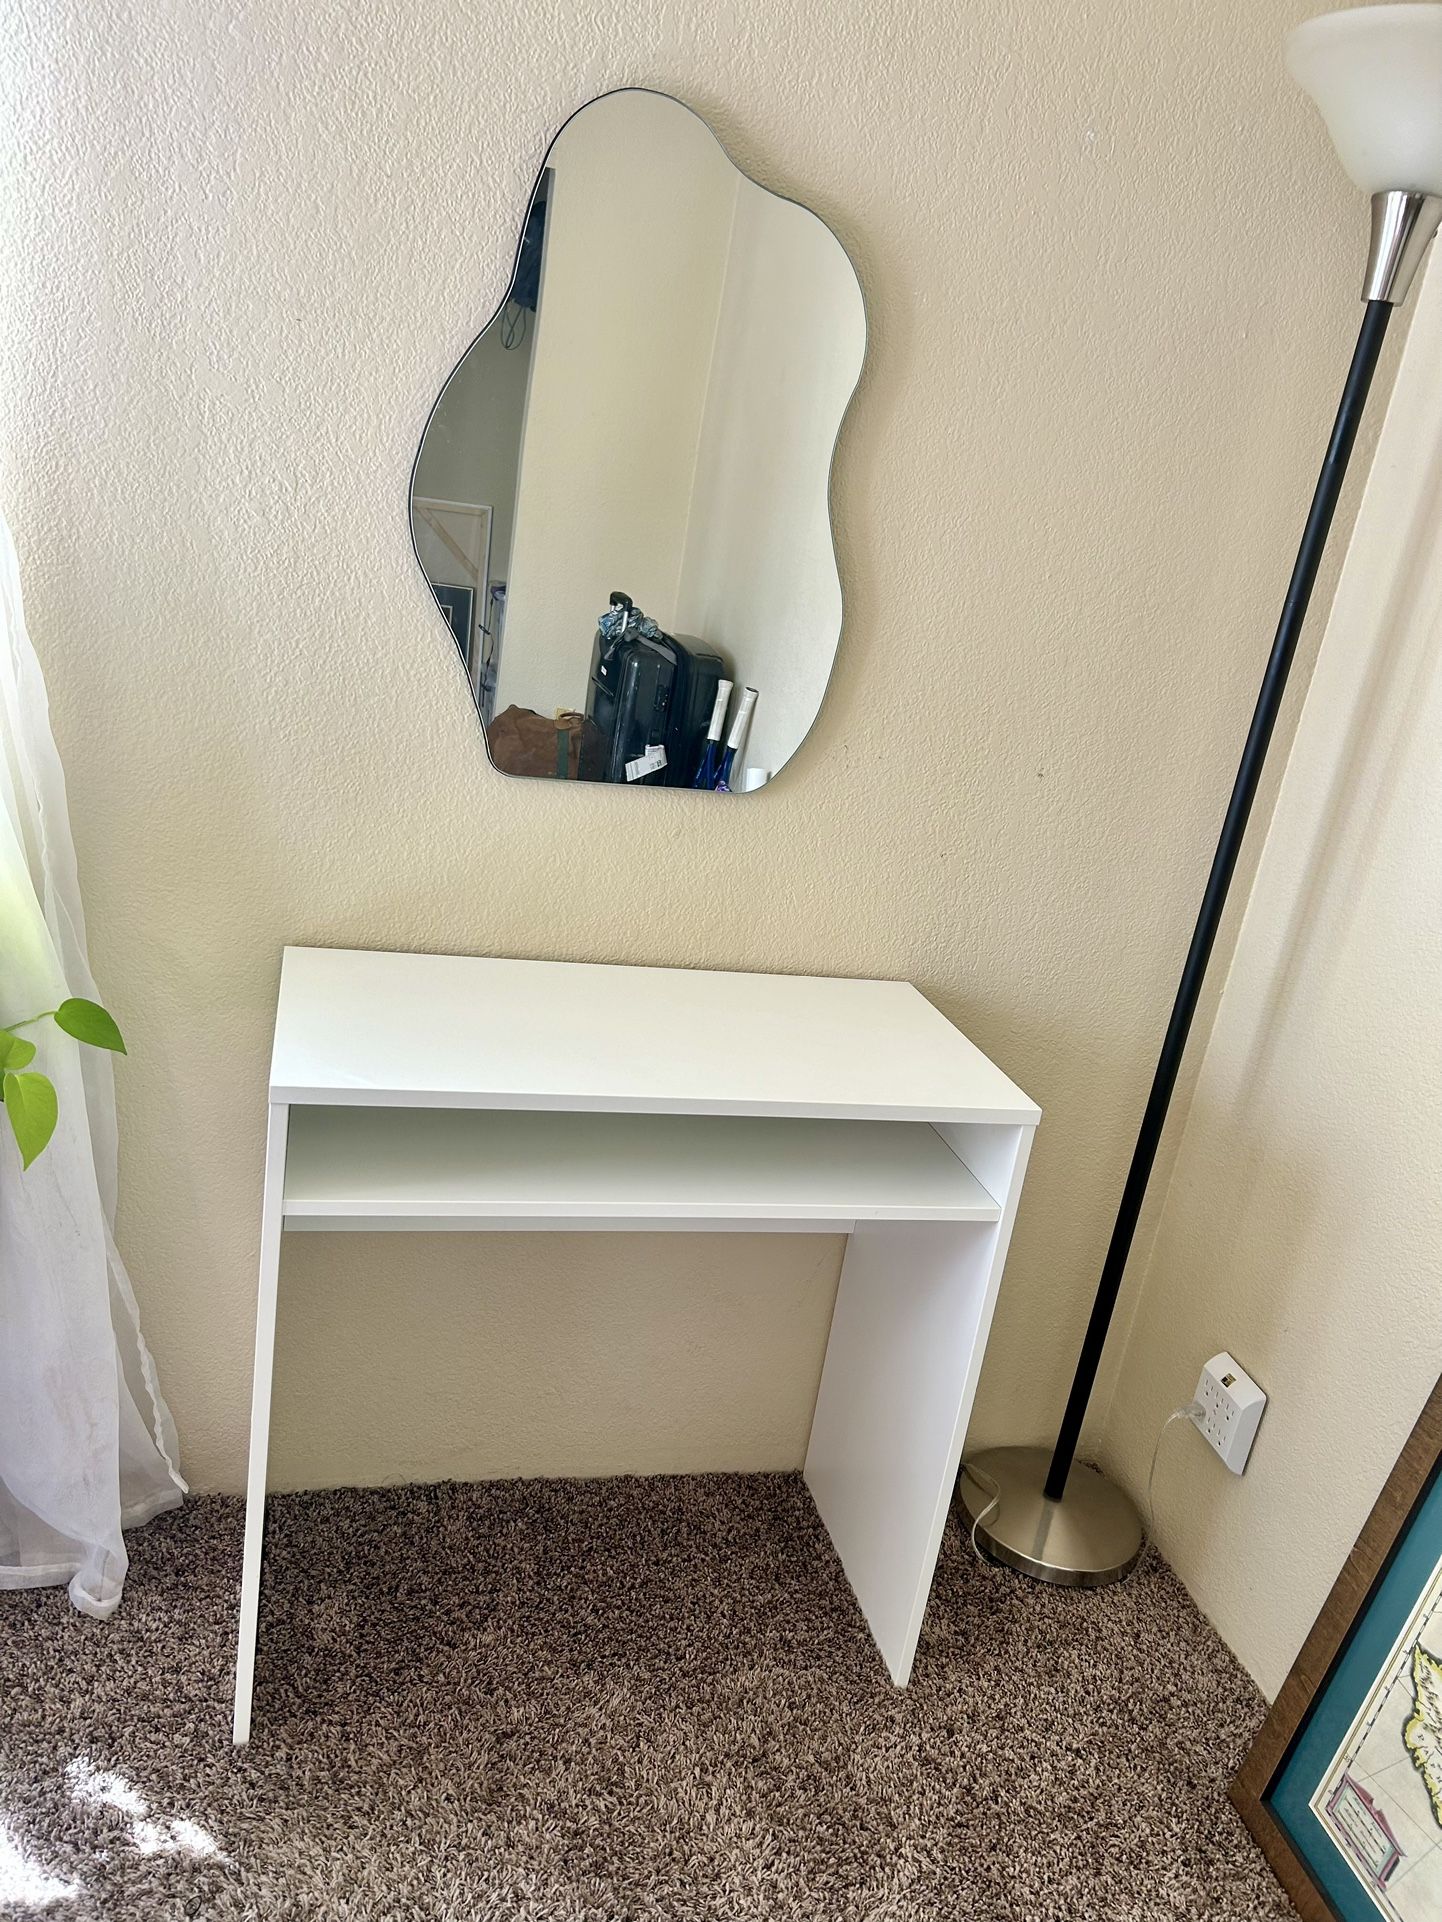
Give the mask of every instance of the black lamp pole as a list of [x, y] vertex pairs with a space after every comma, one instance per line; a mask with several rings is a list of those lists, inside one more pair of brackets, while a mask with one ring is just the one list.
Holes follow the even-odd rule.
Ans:
[[[1393, 307], [1403, 299], [1428, 243], [1442, 222], [1442, 194], [1400, 189], [1374, 193], [1362, 324], [1300, 544], [1137, 1137], [1055, 1449], [1000, 1447], [967, 1459], [959, 1489], [978, 1545], [994, 1559], [1047, 1582], [1094, 1587], [1120, 1579], [1134, 1566], [1143, 1545], [1139, 1516], [1123, 1492], [1092, 1467], [1075, 1464], [1076, 1450], [1193, 1020], [1334, 514]], [[1363, 10], [1364, 25], [1411, 9]]]
[[1387, 299], [1369, 299], [1294, 566], [1135, 1145], [1080, 1356], [1043, 1491], [1048, 1500], [1060, 1501], [1065, 1489], [1193, 1019], [1344, 478], [1392, 310]]

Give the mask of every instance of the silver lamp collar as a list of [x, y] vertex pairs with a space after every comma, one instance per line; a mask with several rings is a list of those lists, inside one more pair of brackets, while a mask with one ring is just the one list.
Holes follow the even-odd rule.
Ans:
[[1366, 301], [1381, 300], [1397, 306], [1404, 301], [1428, 245], [1442, 220], [1442, 197], [1410, 190], [1395, 190], [1373, 194], [1371, 201], [1371, 236], [1362, 297]]

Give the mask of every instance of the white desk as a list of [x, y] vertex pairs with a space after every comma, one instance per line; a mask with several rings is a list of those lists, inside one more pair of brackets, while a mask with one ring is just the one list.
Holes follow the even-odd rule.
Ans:
[[235, 1742], [248, 1740], [262, 1556], [271, 1385], [281, 1231], [655, 1230], [829, 1232], [849, 1235], [805, 1465], [805, 1477], [890, 1674], [902, 1686], [910, 1674], [1038, 1109], [909, 984], [317, 949], [285, 950], [271, 1071], [234, 1726]]

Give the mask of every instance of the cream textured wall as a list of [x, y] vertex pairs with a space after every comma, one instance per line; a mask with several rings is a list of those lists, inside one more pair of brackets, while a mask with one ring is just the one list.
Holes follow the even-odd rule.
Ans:
[[[114, 0], [5, 1], [0, 475], [66, 759], [97, 973], [124, 1026], [121, 1237], [197, 1485], [236, 1488], [243, 1474], [268, 1033], [282, 942], [325, 942], [912, 977], [1045, 1107], [973, 1426], [980, 1439], [1035, 1438], [1057, 1417], [1142, 1095], [1353, 327], [1360, 213], [1281, 62], [1280, 38], [1307, 0], [1080, 0], [1068, 7], [778, 0], [612, 6], [251, 0], [138, 9]], [[834, 498], [848, 621], [826, 710], [782, 779], [735, 806], [502, 779], [487, 766], [460, 667], [409, 550], [405, 485], [426, 409], [508, 280], [519, 217], [550, 134], [583, 99], [627, 81], [671, 90], [708, 115], [747, 171], [819, 209], [861, 269], [872, 349], [838, 452]], [[590, 1341], [573, 1342], [581, 1242], [426, 1244], [390, 1237], [383, 1249], [321, 1240], [287, 1256], [274, 1466], [281, 1481], [606, 1463], [617, 1389], [643, 1347], [650, 1460], [717, 1433], [714, 1461], [797, 1461], [829, 1305], [814, 1243], [780, 1250], [744, 1329], [720, 1314], [655, 1319], [680, 1288], [714, 1298], [751, 1259], [735, 1241], [631, 1241], [594, 1276]], [[378, 1349], [406, 1376], [393, 1440], [362, 1432], [348, 1455], [325, 1432], [341, 1407], [363, 1432]], [[539, 1411], [521, 1447], [509, 1424], [523, 1387]], [[797, 1358], [783, 1381], [767, 1363], [778, 1341]]]
[[1136, 1490], [1145, 1483], [1156, 1430], [1167, 1410], [1190, 1397], [1201, 1361], [1227, 1346], [1271, 1394], [1247, 1474], [1235, 1480], [1196, 1437], [1180, 1429], [1168, 1436], [1157, 1472], [1157, 1527], [1164, 1552], [1265, 1689], [1275, 1694], [1442, 1367], [1442, 1184], [1437, 1177], [1442, 1128], [1442, 765], [1442, 373], [1435, 348], [1442, 325], [1442, 274], [1434, 261], [1420, 295], [1390, 408], [1208, 1046], [1115, 1390], [1104, 1453]]

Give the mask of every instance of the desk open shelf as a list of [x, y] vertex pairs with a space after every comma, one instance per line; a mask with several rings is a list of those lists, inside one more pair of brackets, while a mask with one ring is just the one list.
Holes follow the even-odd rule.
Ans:
[[806, 1481], [893, 1680], [908, 1681], [1039, 1110], [909, 984], [341, 950], [285, 950], [271, 1072], [234, 1721], [235, 1742], [248, 1740], [259, 1608], [271, 1386], [282, 1231], [683, 1230], [810, 1231], [849, 1236], [805, 1462]]
[[793, 1119], [338, 1107], [298, 1107], [291, 1116], [284, 1190], [284, 1224], [290, 1230], [679, 1229], [759, 1229], [849, 1233], [858, 1220], [998, 1222], [1002, 1210], [935, 1128], [927, 1124]]

